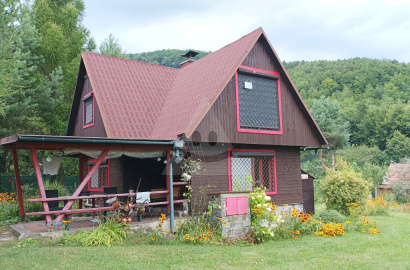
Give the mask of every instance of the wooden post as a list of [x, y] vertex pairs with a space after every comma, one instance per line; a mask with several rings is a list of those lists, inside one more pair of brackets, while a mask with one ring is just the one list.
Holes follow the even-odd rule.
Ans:
[[[81, 152], [79, 155], [79, 187], [82, 182], [83, 180], [83, 155]], [[81, 199], [78, 202], [78, 208], [81, 209], [82, 209], [82, 205], [83, 203]], [[81, 214], [80, 215], [81, 217]]]
[[[36, 175], [38, 186], [39, 187], [40, 197], [43, 199], [47, 198], [46, 197], [43, 180], [36, 152], [35, 148], [30, 148], [31, 155], [35, 173]], [[47, 212], [49, 212], [48, 202], [42, 202], [44, 211]], [[46, 221], [47, 224], [51, 223], [51, 217], [48, 213], [48, 215], [45, 215]]]
[[18, 197], [19, 210], [20, 214], [21, 222], [23, 222], [25, 217], [24, 201], [23, 200], [21, 185], [19, 169], [18, 163], [17, 152], [15, 148], [13, 148], [12, 151], [13, 163], [14, 167], [15, 179], [16, 185], [16, 189]]
[[[92, 168], [79, 186], [72, 196], [78, 196], [79, 194], [88, 183], [90, 181], [91, 177], [95, 172], [98, 168], [110, 150], [108, 149], [103, 151], [103, 152]], [[65, 211], [71, 208], [75, 200], [76, 199], [71, 199], [73, 200], [69, 200], [62, 210], [63, 211]], [[56, 223], [60, 222], [65, 215], [66, 214], [61, 214], [59, 215], [58, 215], [54, 222]]]

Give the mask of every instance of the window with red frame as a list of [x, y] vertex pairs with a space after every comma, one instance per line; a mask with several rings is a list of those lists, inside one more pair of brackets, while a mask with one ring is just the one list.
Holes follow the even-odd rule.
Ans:
[[[109, 168], [110, 163], [109, 160], [104, 160], [92, 176], [88, 184], [88, 190], [93, 191], [103, 191], [104, 186], [105, 187], [110, 187], [110, 172]], [[90, 171], [95, 163], [96, 160], [90, 160], [88, 163], [88, 171]]]
[[84, 109], [83, 118], [83, 128], [85, 128], [93, 125], [94, 123], [94, 100], [93, 93], [89, 93], [91, 94], [87, 94], [83, 99], [83, 111]]
[[230, 151], [229, 163], [231, 180], [230, 186], [232, 191], [244, 191], [253, 190], [254, 187], [265, 187], [268, 193], [276, 193], [276, 179], [275, 156], [275, 152], [260, 152], [240, 151]]

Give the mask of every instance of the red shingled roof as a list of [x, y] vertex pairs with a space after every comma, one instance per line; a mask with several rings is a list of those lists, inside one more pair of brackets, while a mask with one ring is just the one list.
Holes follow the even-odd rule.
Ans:
[[85, 52], [83, 52], [82, 56], [102, 117], [108, 137], [117, 138], [150, 138], [153, 130], [158, 119], [174, 80], [179, 69], [177, 69], [141, 62]]
[[[189, 138], [213, 104], [260, 37], [265, 35], [261, 27], [217, 51], [206, 56], [179, 69], [85, 52], [81, 55], [99, 107], [108, 137], [113, 138], [148, 139], [178, 139], [179, 135], [184, 134]], [[305, 109], [324, 142], [326, 140], [307, 109]], [[283, 66], [280, 66], [294, 88], [297, 96], [301, 98]], [[74, 116], [70, 115], [70, 124]], [[276, 53], [271, 46], [273, 52], [276, 58]], [[302, 100], [302, 106], [306, 107]]]

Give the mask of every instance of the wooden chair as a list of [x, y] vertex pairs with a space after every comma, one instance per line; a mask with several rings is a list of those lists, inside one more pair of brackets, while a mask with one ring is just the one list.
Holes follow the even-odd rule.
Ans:
[[[63, 207], [59, 207], [59, 201], [49, 201], [48, 203], [49, 211], [58, 211], [63, 209]], [[45, 190], [46, 196], [48, 198], [57, 198], [59, 197], [58, 192], [58, 190]], [[69, 220], [70, 219], [70, 215], [65, 215], [65, 220]], [[63, 201], [65, 206], [67, 202], [67, 200], [64, 200]]]

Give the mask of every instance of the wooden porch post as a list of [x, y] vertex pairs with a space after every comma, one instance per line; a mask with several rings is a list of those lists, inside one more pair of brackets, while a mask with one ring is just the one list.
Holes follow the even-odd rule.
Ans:
[[17, 152], [15, 148], [13, 148], [12, 151], [13, 162], [15, 177], [16, 185], [16, 189], [18, 197], [19, 210], [20, 214], [21, 222], [23, 222], [25, 217], [24, 201], [23, 200], [21, 185], [19, 169], [18, 165]]
[[[46, 199], [46, 196], [43, 181], [41, 172], [37, 156], [35, 148], [30, 148], [31, 155], [34, 168], [36, 176], [40, 194], [40, 196], [42, 199]], [[48, 203], [43, 201], [42, 204], [43, 204], [43, 208], [45, 212], [49, 212], [49, 210]], [[46, 214], [48, 215], [45, 215], [46, 221], [47, 224], [51, 223], [51, 218], [50, 214]]]
[[[79, 186], [72, 196], [78, 196], [79, 194], [88, 183], [90, 181], [91, 177], [95, 172], [98, 168], [108, 153], [110, 149], [107, 149], [103, 151], [103, 152], [92, 168]], [[69, 200], [62, 210], [63, 211], [70, 209], [75, 201], [74, 199], [70, 200]], [[55, 223], [56, 223], [60, 222], [65, 215], [66, 214], [62, 214], [58, 215], [54, 222]]]
[[[82, 182], [83, 180], [83, 155], [81, 152], [79, 155], [79, 187]], [[78, 202], [78, 208], [81, 209], [82, 209], [82, 202], [81, 198]]]

